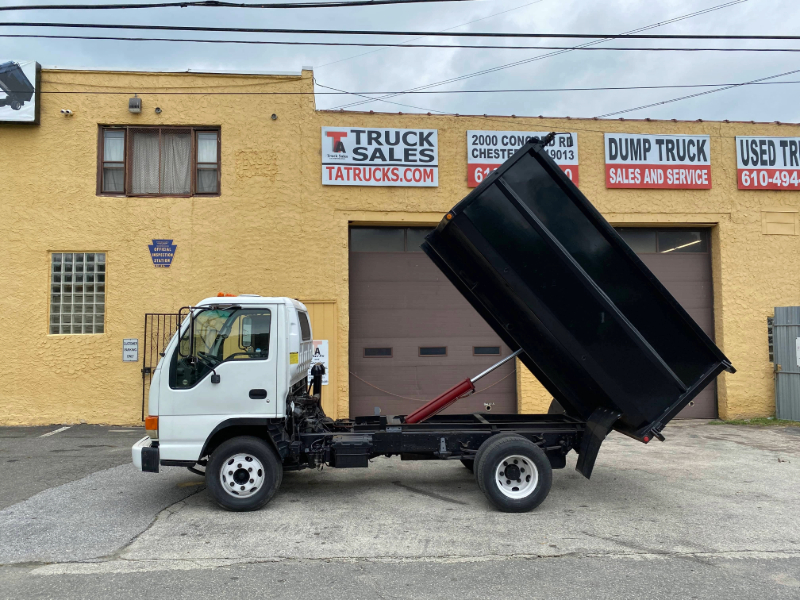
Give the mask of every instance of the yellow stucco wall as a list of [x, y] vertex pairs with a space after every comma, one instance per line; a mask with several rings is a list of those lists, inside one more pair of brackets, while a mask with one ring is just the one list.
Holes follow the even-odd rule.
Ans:
[[[723, 418], [774, 414], [772, 371], [767, 356], [766, 320], [774, 306], [800, 304], [800, 286], [794, 268], [800, 247], [800, 236], [770, 236], [761, 234], [761, 209], [775, 207], [798, 208], [800, 193], [736, 190], [735, 135], [799, 135], [797, 126], [707, 122], [608, 121], [315, 112], [313, 95], [258, 95], [253, 92], [312, 92], [311, 72], [296, 76], [116, 73], [45, 70], [42, 75], [41, 126], [0, 125], [0, 186], [3, 217], [0, 221], [0, 287], [10, 317], [0, 332], [0, 347], [4, 352], [4, 382], [0, 392], [0, 424], [79, 422], [138, 423], [141, 409], [141, 363], [121, 362], [122, 338], [143, 338], [143, 319], [146, 312], [171, 312], [219, 291], [284, 296], [335, 303], [335, 311], [325, 318], [337, 320], [334, 387], [325, 402], [340, 418], [348, 412], [348, 264], [347, 233], [349, 224], [433, 224], [466, 193], [466, 129], [484, 129], [577, 131], [581, 189], [614, 225], [711, 225], [716, 329], [716, 340], [739, 371], [719, 378], [719, 409]], [[117, 198], [96, 196], [98, 124], [140, 124], [221, 126], [222, 193], [220, 198]], [[439, 188], [403, 188], [322, 186], [320, 126], [359, 126], [437, 129], [439, 133]], [[712, 190], [607, 190], [604, 183], [603, 132], [706, 134], [711, 136]], [[102, 251], [107, 253], [106, 331], [97, 335], [47, 335], [51, 251]], [[524, 367], [518, 374], [519, 408], [527, 412], [546, 410], [550, 399]], [[147, 246], [155, 238], [172, 238], [178, 247], [171, 268], [154, 268]], [[131, 115], [126, 101], [135, 91], [143, 100], [143, 113]], [[58, 90], [120, 92], [116, 94], [53, 94]], [[58, 111], [69, 108], [74, 116], [65, 117]]]

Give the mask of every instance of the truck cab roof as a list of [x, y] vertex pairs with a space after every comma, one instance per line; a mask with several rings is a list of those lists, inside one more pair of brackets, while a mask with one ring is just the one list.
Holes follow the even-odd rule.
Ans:
[[197, 303], [195, 306], [199, 307], [234, 304], [242, 306], [258, 306], [266, 304], [282, 304], [287, 306], [291, 306], [300, 311], [307, 312], [305, 305], [298, 300], [286, 297], [265, 297], [254, 294], [242, 294], [235, 296], [218, 296], [206, 298]]

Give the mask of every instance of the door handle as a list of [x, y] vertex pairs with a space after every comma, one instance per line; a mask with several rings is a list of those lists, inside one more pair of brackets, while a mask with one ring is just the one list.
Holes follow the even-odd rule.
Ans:
[[267, 399], [267, 391], [264, 389], [251, 389], [249, 392], [249, 397], [252, 399]]

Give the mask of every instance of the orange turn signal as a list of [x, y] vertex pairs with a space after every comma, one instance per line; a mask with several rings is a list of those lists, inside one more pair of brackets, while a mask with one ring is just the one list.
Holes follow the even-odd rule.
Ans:
[[158, 416], [147, 416], [145, 419], [145, 428], [147, 432], [154, 431], [158, 431]]

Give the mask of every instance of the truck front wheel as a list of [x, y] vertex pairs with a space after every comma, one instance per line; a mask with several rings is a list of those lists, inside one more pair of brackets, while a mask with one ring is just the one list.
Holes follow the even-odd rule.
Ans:
[[281, 464], [272, 448], [264, 441], [255, 437], [243, 436], [227, 440], [214, 450], [206, 468], [206, 485], [212, 496], [221, 507], [233, 511], [250, 511], [260, 509], [270, 501], [280, 487], [283, 472]]
[[488, 445], [476, 467], [476, 476], [486, 497], [495, 507], [504, 512], [527, 512], [537, 507], [548, 495], [552, 482], [552, 469], [546, 454], [534, 443], [520, 436], [497, 437]]

